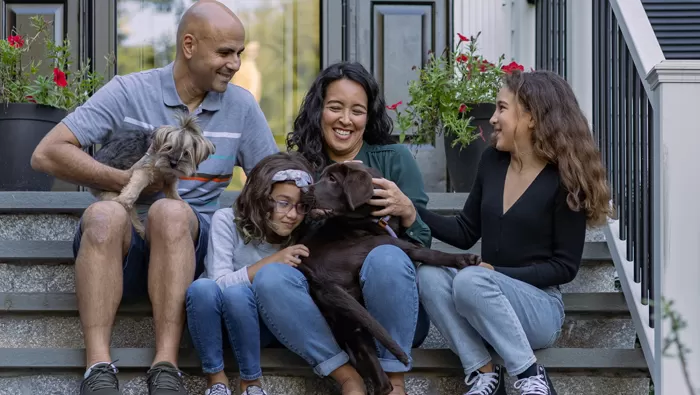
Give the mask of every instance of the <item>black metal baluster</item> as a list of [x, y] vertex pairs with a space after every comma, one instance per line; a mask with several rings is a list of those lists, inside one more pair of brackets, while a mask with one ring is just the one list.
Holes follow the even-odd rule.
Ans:
[[654, 222], [653, 212], [655, 203], [653, 195], [654, 189], [658, 187], [654, 181], [653, 172], [654, 167], [657, 166], [653, 153], [654, 131], [654, 120], [655, 114], [650, 102], [647, 100], [648, 118], [648, 129], [649, 133], [648, 142], [648, 151], [647, 151], [650, 175], [649, 176], [649, 187], [647, 192], [649, 197], [649, 203], [648, 210], [646, 214], [649, 219], [649, 225], [648, 229], [650, 234], [649, 241], [649, 264], [647, 270], [649, 277], [648, 287], [649, 300], [653, 302], [649, 304], [649, 324], [650, 328], [654, 328], [655, 324], [654, 315], [654, 311], [655, 307], [653, 301], [655, 296], [654, 285], [658, 279], [654, 278], [654, 256], [656, 252], [652, 231], [657, 226], [661, 225]]
[[[636, 190], [634, 173], [635, 169], [634, 162], [636, 158], [635, 154], [636, 142], [634, 138], [634, 119], [635, 115], [634, 108], [635, 96], [634, 98], [635, 69], [634, 62], [626, 45], [625, 46], [625, 52], [627, 69], [626, 74], [627, 78], [625, 83], [626, 91], [626, 145], [625, 149], [626, 153], [626, 182], [627, 200], [626, 205], [627, 217], [629, 224], [627, 248], [627, 259], [634, 262], [635, 268], [635, 277], [637, 274], [637, 270], [640, 266], [639, 261], [635, 259], [634, 252], [637, 243], [636, 232], [635, 212], [637, 195]], [[639, 282], [639, 279], [635, 278], [635, 282]]]
[[601, 18], [605, 21], [602, 40], [604, 43], [604, 55], [602, 60], [604, 69], [604, 84], [602, 88], [604, 93], [603, 100], [602, 122], [604, 122], [605, 145], [604, 146], [607, 168], [607, 179], [611, 189], [611, 197], [613, 201], [613, 208], [615, 199], [612, 180], [613, 169], [612, 144], [613, 140], [612, 121], [612, 64], [612, 29], [613, 25], [612, 20], [612, 11], [608, 0], [601, 0], [603, 4]]

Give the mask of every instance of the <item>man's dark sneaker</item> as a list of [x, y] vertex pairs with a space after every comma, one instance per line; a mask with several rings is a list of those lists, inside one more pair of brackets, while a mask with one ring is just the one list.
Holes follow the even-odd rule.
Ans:
[[173, 365], [167, 362], [159, 362], [149, 369], [147, 373], [147, 380], [149, 395], [188, 395], [182, 377], [182, 372]]
[[558, 395], [544, 367], [540, 365], [537, 365], [537, 375], [520, 379], [515, 382], [515, 388], [520, 390], [520, 395]]
[[504, 375], [504, 370], [502, 366], [498, 365], [494, 365], [494, 373], [484, 373], [477, 371], [473, 372], [464, 382], [470, 387], [470, 390], [464, 395], [506, 395]]
[[80, 395], [122, 395], [122, 393], [119, 389], [119, 384], [116, 374], [118, 371], [114, 365], [107, 363], [101, 363], [93, 366], [88, 374], [81, 383], [80, 390]]

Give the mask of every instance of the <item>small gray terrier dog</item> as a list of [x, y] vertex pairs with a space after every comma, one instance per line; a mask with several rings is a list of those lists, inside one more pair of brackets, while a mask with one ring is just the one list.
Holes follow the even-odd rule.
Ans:
[[130, 171], [130, 181], [119, 193], [91, 188], [90, 192], [100, 201], [109, 200], [118, 202], [129, 212], [132, 224], [141, 237], [145, 237], [145, 228], [133, 206], [143, 190], [157, 181], [163, 181], [163, 192], [166, 198], [181, 200], [177, 188], [179, 177], [190, 177], [195, 174], [199, 164], [215, 153], [215, 145], [204, 136], [195, 116], [179, 112], [176, 116], [179, 125], [166, 125], [158, 127], [152, 132], [135, 131], [115, 134], [97, 152], [94, 157], [98, 162], [114, 168]]

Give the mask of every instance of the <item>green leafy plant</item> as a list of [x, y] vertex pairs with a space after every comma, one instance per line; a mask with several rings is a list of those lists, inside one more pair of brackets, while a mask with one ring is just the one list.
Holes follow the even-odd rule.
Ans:
[[[663, 307], [662, 320], [670, 320], [670, 333], [664, 340], [663, 355], [669, 357], [677, 357], [681, 365], [684, 380], [690, 395], [694, 395], [700, 390], [696, 390], [691, 380], [692, 375], [690, 374], [688, 366], [688, 360], [691, 350], [682, 343], [680, 335], [681, 331], [687, 327], [687, 323], [678, 312], [674, 310], [673, 306], [674, 302], [662, 298]], [[671, 352], [671, 348], [676, 348], [676, 355]]]
[[415, 128], [411, 139], [414, 144], [434, 144], [436, 135], [444, 132], [454, 135], [453, 147], [458, 144], [466, 146], [479, 136], [475, 126], [471, 124], [473, 118], [466, 116], [475, 105], [483, 103], [494, 103], [500, 86], [501, 76], [516, 69], [523, 70], [523, 66], [514, 62], [503, 66], [504, 55], [500, 56], [495, 64], [478, 54], [477, 42], [481, 32], [475, 36], [467, 37], [459, 33], [455, 51], [445, 50], [440, 56], [430, 53], [428, 62], [422, 68], [412, 67], [418, 74], [418, 78], [410, 82], [408, 89], [410, 98], [404, 111], [398, 108], [404, 103], [401, 101], [386, 107], [396, 112], [396, 124], [400, 132], [400, 142], [404, 141], [408, 130]]
[[[49, 39], [42, 40], [44, 45], [45, 51], [42, 59], [31, 59], [23, 64], [24, 54], [28, 53], [34, 44], [40, 43], [39, 36], [49, 37], [52, 33], [49, 29], [52, 24], [39, 16], [30, 17], [31, 25], [36, 32], [32, 35], [22, 35], [15, 31], [5, 40], [0, 40], [0, 101], [6, 103], [35, 103], [62, 109], [70, 111], [85, 102], [104, 82], [104, 75], [90, 71], [90, 61], [82, 63], [77, 71], [71, 71], [71, 63], [70, 42], [66, 39], [61, 44]], [[41, 74], [39, 68], [43, 61], [52, 65], [52, 75]], [[107, 63], [109, 68], [113, 61], [110, 56]]]

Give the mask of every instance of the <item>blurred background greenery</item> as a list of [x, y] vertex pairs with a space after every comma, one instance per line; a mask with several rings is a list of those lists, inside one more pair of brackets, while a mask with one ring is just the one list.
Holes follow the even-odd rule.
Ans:
[[[260, 44], [255, 59], [247, 59], [245, 51], [239, 75], [258, 75], [260, 82], [259, 103], [280, 148], [284, 150], [284, 140], [291, 127], [305, 93], [320, 70], [320, 0], [220, 0], [238, 15], [246, 29], [246, 42]], [[195, 1], [191, 0], [117, 0], [117, 74], [122, 75], [138, 71], [164, 66], [174, 60], [177, 24], [182, 14]], [[229, 190], [240, 190], [245, 180], [242, 170], [236, 166]]]

